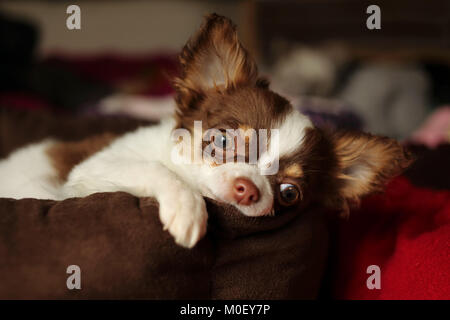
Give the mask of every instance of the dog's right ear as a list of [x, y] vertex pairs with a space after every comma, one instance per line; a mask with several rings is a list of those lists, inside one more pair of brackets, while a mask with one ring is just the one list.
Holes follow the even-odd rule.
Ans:
[[206, 17], [204, 22], [200, 29], [187, 43], [184, 47], [179, 57], [179, 61], [181, 66], [181, 75], [173, 81], [176, 92], [176, 101], [178, 105], [178, 112], [182, 112], [188, 109], [195, 108], [196, 103], [210, 90], [216, 90], [220, 91], [245, 85], [256, 85], [257, 81], [257, 68], [255, 62], [250, 58], [248, 53], [239, 42], [235, 25], [228, 19], [222, 16], [215, 14], [211, 14]]

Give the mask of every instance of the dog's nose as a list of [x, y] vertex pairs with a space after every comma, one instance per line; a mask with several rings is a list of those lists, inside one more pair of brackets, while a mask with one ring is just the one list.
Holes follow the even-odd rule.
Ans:
[[259, 200], [259, 189], [255, 186], [253, 182], [248, 179], [244, 178], [235, 178], [233, 186], [233, 196], [237, 203], [241, 205], [247, 206], [251, 205], [255, 203]]

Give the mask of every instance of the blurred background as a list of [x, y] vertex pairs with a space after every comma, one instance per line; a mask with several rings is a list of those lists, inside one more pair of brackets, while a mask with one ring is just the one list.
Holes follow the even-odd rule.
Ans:
[[[114, 114], [150, 120], [157, 119], [173, 111], [169, 77], [177, 73], [176, 55], [189, 37], [199, 26], [205, 14], [215, 12], [231, 18], [237, 25], [242, 42], [257, 59], [261, 73], [271, 80], [272, 88], [290, 98], [295, 107], [310, 115], [317, 125], [364, 130], [434, 147], [450, 139], [450, 112], [446, 104], [450, 104], [450, 2], [442, 0], [421, 1], [417, 0], [376, 1], [381, 10], [381, 30], [369, 30], [366, 26], [368, 1], [359, 0], [237, 1], [121, 0], [57, 1], [3, 0], [0, 5], [0, 41], [1, 55], [0, 104], [3, 108], [43, 110], [50, 113], [110, 115]], [[81, 9], [81, 30], [70, 30], [66, 27], [67, 7], [76, 3]]]
[[[0, 5], [0, 159], [21, 146], [50, 137], [74, 141], [96, 134], [108, 132], [122, 133], [156, 120], [174, 111], [173, 92], [169, 79], [178, 72], [176, 57], [186, 41], [200, 25], [205, 14], [215, 12], [231, 18], [237, 25], [241, 40], [256, 59], [261, 73], [270, 79], [272, 89], [288, 97], [296, 108], [309, 115], [317, 126], [368, 131], [397, 138], [407, 145], [417, 158], [413, 166], [389, 185], [385, 193], [363, 201], [361, 209], [346, 220], [341, 220], [333, 238], [329, 265], [322, 295], [340, 298], [407, 298], [448, 298], [450, 195], [450, 0], [379, 0], [375, 2], [360, 0], [237, 1], [161, 0], [81, 0], [75, 1], [53, 0], [1, 0]], [[366, 266], [375, 262], [383, 268], [383, 291], [366, 289]], [[370, 30], [366, 27], [367, 7], [375, 3], [381, 8], [381, 30]], [[81, 30], [67, 30], [67, 6], [77, 4], [81, 9]]]

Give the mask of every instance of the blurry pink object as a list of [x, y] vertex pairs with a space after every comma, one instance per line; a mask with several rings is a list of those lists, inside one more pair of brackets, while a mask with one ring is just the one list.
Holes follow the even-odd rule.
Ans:
[[152, 97], [136, 95], [122, 94], [114, 94], [101, 100], [99, 104], [99, 109], [102, 114], [119, 114], [126, 115], [131, 117], [153, 121], [158, 121], [168, 116], [172, 115], [175, 111], [175, 103], [173, 95], [169, 95], [158, 97]]
[[441, 144], [450, 142], [450, 106], [444, 106], [439, 108], [430, 115], [422, 125], [419, 129], [414, 132], [411, 138], [411, 142], [424, 144], [431, 148], [434, 148]]

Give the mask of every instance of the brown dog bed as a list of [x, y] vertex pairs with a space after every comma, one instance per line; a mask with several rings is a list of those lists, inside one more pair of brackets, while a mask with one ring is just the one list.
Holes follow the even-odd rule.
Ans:
[[[328, 237], [324, 213], [311, 207], [307, 212], [287, 212], [275, 217], [252, 218], [243, 216], [232, 207], [207, 199], [209, 216], [207, 236], [192, 250], [179, 247], [162, 227], [158, 217], [158, 205], [154, 200], [147, 198], [136, 198], [124, 192], [95, 194], [85, 198], [74, 198], [59, 202], [47, 200], [26, 199], [20, 200], [0, 199], [0, 299], [47, 298], [66, 299], [95, 298], [200, 299], [312, 299], [317, 297], [326, 257]], [[74, 140], [104, 132], [119, 133], [130, 130], [145, 123], [123, 118], [52, 117], [47, 114], [11, 111], [3, 109], [0, 113], [0, 158], [24, 144], [50, 136], [67, 140]], [[68, 290], [66, 268], [75, 264], [81, 268], [81, 290]]]

